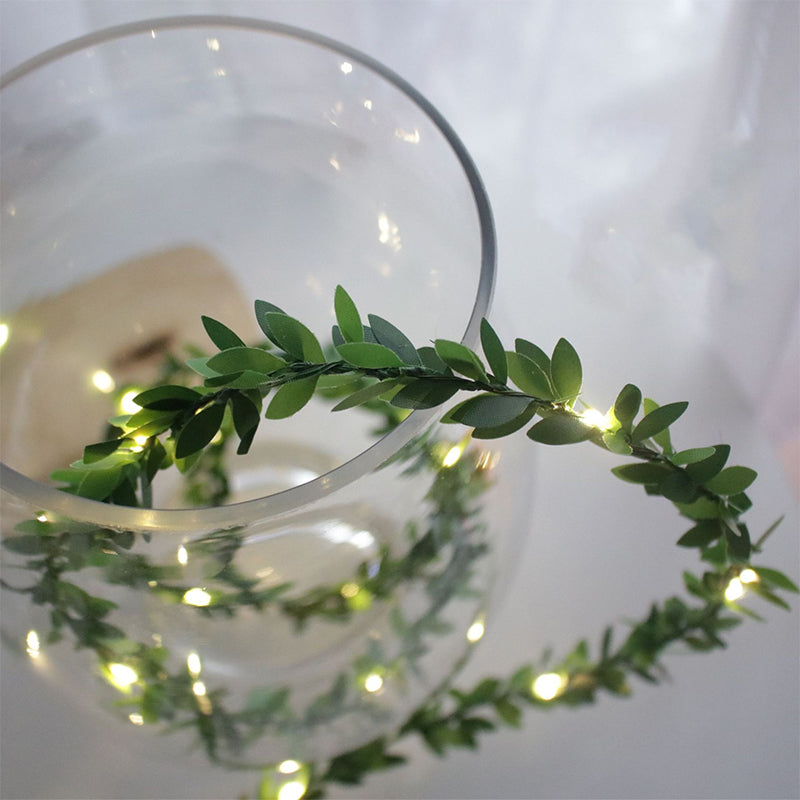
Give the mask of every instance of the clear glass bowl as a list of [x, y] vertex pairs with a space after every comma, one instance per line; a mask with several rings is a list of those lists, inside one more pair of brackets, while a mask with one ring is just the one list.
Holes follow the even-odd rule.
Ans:
[[322, 398], [288, 421], [263, 423], [251, 454], [225, 459], [230, 490], [219, 506], [204, 505], [214, 469], [185, 480], [163, 475], [151, 509], [101, 504], [60, 491], [48, 475], [79, 457], [84, 444], [103, 439], [104, 424], [134, 392], [162, 378], [167, 358], [184, 359], [187, 346], [210, 350], [199, 315], [216, 317], [253, 342], [260, 338], [251, 307], [255, 297], [276, 303], [324, 337], [333, 322], [334, 286], [344, 284], [362, 309], [390, 319], [420, 346], [439, 336], [474, 343], [480, 318], [487, 314], [494, 278], [495, 242], [490, 208], [478, 174], [462, 143], [436, 110], [402, 79], [363, 54], [314, 34], [262, 21], [200, 17], [156, 20], [112, 28], [51, 50], [7, 74], [0, 85], [3, 237], [0, 317], [8, 337], [2, 349], [3, 640], [79, 697], [96, 698], [130, 724], [171, 730], [184, 748], [186, 735], [202, 740], [211, 759], [237, 766], [326, 758], [395, 728], [455, 671], [481, 632], [502, 541], [524, 518], [527, 491], [517, 490], [514, 443], [475, 446], [429, 412], [417, 412], [375, 439], [381, 416], [355, 410], [334, 416]]

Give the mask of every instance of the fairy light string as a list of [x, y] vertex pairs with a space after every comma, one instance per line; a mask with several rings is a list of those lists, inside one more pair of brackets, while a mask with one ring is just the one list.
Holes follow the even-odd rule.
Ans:
[[[676, 544], [698, 551], [704, 571], [682, 575], [688, 596], [656, 602], [617, 645], [613, 626], [607, 627], [595, 647], [583, 640], [559, 662], [547, 657], [523, 666], [508, 678], [487, 678], [467, 693], [446, 685], [413, 713], [397, 732], [317, 765], [287, 760], [264, 770], [258, 797], [282, 800], [322, 797], [329, 782], [358, 783], [371, 772], [404, 762], [389, 750], [397, 739], [416, 733], [438, 754], [452, 747], [475, 747], [479, 736], [501, 724], [518, 726], [524, 706], [580, 705], [593, 702], [600, 693], [628, 696], [632, 676], [657, 684], [665, 675], [661, 655], [678, 641], [699, 652], [726, 646], [722, 637], [746, 615], [759, 616], [739, 601], [750, 592], [779, 607], [790, 608], [780, 593], [799, 591], [795, 583], [779, 570], [753, 563], [777, 522], [754, 542], [742, 515], [753, 505], [746, 492], [757, 476], [753, 469], [728, 463], [731, 448], [722, 444], [675, 450], [670, 429], [688, 408], [684, 401], [658, 405], [628, 383], [605, 413], [581, 404], [582, 368], [577, 352], [562, 338], [550, 354], [523, 338], [507, 350], [487, 320], [480, 326], [481, 353], [446, 339], [418, 349], [395, 325], [373, 314], [364, 321], [346, 290], [336, 287], [332, 356], [328, 356], [309, 327], [271, 303], [256, 301], [256, 319], [268, 341], [252, 348], [222, 322], [203, 316], [204, 326], [218, 353], [194, 356], [186, 364], [203, 385], [187, 385], [184, 368], [171, 361], [164, 384], [148, 389], [117, 387], [112, 376], [99, 372], [91, 378], [99, 392], [117, 391], [120, 414], [110, 420], [109, 438], [85, 447], [82, 459], [52, 475], [67, 492], [107, 503], [149, 507], [156, 474], [175, 465], [185, 475], [189, 501], [221, 503], [229, 490], [224, 462], [228, 443], [238, 440], [237, 454], [247, 454], [263, 418], [274, 422], [299, 412], [315, 393], [335, 397], [334, 413], [361, 406], [381, 414], [386, 431], [413, 410], [439, 407], [456, 400], [440, 421], [469, 429], [468, 435], [453, 443], [425, 442], [416, 455], [436, 471], [438, 485], [460, 499], [452, 507], [456, 516], [468, 516], [467, 486], [487, 468], [485, 452], [466, 458], [471, 444], [524, 431], [531, 441], [552, 446], [589, 442], [629, 461], [611, 470], [616, 477], [670, 501], [691, 525]], [[165, 680], [166, 647], [133, 643], [110, 620], [115, 603], [90, 596], [63, 575], [85, 564], [69, 547], [77, 535], [112, 577], [117, 563], [125, 561], [127, 585], [180, 601], [200, 614], [234, 614], [241, 606], [273, 607], [302, 625], [311, 617], [342, 618], [369, 607], [373, 597], [388, 597], [402, 581], [423, 579], [432, 561], [418, 546], [401, 556], [384, 553], [385, 572], [292, 597], [287, 586], [259, 593], [233, 569], [225, 570], [225, 587], [183, 586], [175, 579], [193, 553], [183, 544], [176, 555], [174, 572], [132, 553], [133, 533], [74, 529], [76, 525], [41, 512], [3, 540], [4, 547], [24, 558], [39, 580], [27, 587], [3, 585], [51, 608], [51, 632], [29, 630], [24, 647], [37, 662], [47, 646], [70, 630], [78, 646], [94, 649], [107, 681], [134, 704], [128, 718], [133, 725], [164, 721], [164, 715], [153, 709], [152, 695]], [[184, 714], [180, 726], [195, 725], [211, 759], [221, 760], [215, 719], [236, 724], [236, 713], [223, 709], [220, 693], [201, 679], [202, 656], [192, 652], [181, 674], [168, 677], [174, 694], [171, 712]], [[353, 679], [362, 695], [380, 695], [390, 674], [378, 663]], [[470, 644], [480, 640], [486, 629], [481, 616], [463, 633]], [[323, 701], [352, 702], [339, 687], [340, 675]], [[468, 543], [465, 564], [483, 554], [486, 545]], [[229, 553], [241, 545], [233, 537], [218, 552]], [[223, 543], [212, 539], [205, 544], [211, 553]], [[337, 376], [338, 388], [332, 391], [329, 376]]]

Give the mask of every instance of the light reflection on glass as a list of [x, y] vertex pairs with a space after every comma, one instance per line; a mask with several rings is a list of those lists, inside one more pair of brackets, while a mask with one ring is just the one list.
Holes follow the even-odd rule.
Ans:
[[204, 607], [209, 605], [211, 601], [211, 595], [200, 587], [193, 587], [185, 592], [182, 599], [183, 603], [198, 607]]
[[26, 640], [26, 653], [33, 659], [38, 659], [41, 654], [40, 649], [40, 640], [38, 634], [35, 630], [31, 630], [27, 633]]
[[343, 74], [350, 74], [353, 70], [353, 66], [349, 61], [345, 61], [340, 64], [339, 68]]
[[206, 40], [206, 45], [210, 51], [220, 51], [220, 44], [218, 39], [214, 37], [207, 37]]
[[4, 323], [0, 323], [0, 349], [4, 346], [8, 340], [9, 336], [9, 328], [8, 324]]
[[413, 144], [418, 144], [421, 138], [419, 131], [415, 128], [411, 133], [399, 128], [395, 130], [395, 137], [405, 142]]

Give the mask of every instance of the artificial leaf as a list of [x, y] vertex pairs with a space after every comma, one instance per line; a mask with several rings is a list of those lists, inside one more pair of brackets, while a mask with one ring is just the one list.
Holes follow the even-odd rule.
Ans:
[[207, 366], [216, 372], [222, 374], [250, 371], [265, 374], [269, 374], [286, 366], [286, 362], [263, 349], [243, 346], [230, 348], [215, 355], [208, 360]]
[[267, 312], [266, 317], [271, 333], [271, 339], [283, 350], [296, 359], [314, 363], [325, 363], [325, 358], [321, 346], [313, 333], [302, 323], [294, 318], [282, 313], [274, 312]]
[[201, 316], [202, 323], [210, 339], [221, 351], [231, 347], [243, 346], [245, 344], [240, 337], [224, 324], [208, 316]]
[[680, 466], [697, 463], [706, 459], [714, 455], [715, 447], [702, 447], [700, 448], [694, 448], [680, 451], [671, 455], [669, 460], [674, 464]]
[[267, 419], [282, 419], [293, 415], [307, 404], [313, 395], [317, 382], [317, 377], [313, 376], [288, 383], [283, 385], [277, 390], [267, 408], [266, 415]]
[[398, 328], [382, 318], [371, 314], [368, 317], [371, 329], [378, 343], [388, 348], [397, 354], [403, 363], [414, 366], [421, 365], [420, 358], [412, 342]]
[[281, 308], [269, 302], [261, 300], [256, 300], [254, 306], [256, 319], [259, 326], [270, 341], [279, 346], [280, 345], [273, 336], [267, 315], [271, 313], [286, 314]]
[[748, 530], [745, 524], [738, 523], [735, 530], [731, 525], [726, 527], [725, 532], [729, 551], [732, 556], [740, 560], [745, 561], [749, 558], [751, 550], [751, 543]]
[[123, 439], [114, 439], [88, 445], [84, 448], [83, 455], [83, 459], [84, 464], [88, 464], [99, 461], [110, 455], [116, 451], [124, 441]]
[[368, 369], [377, 369], [403, 366], [403, 362], [395, 352], [380, 344], [366, 341], [357, 343], [355, 342], [339, 345], [337, 349], [342, 358], [347, 362], [357, 367]]
[[371, 384], [356, 391], [346, 397], [335, 406], [333, 407], [332, 411], [339, 411], [354, 407], [381, 397], [391, 390], [398, 386], [400, 382], [398, 379], [388, 379]]
[[686, 466], [686, 471], [693, 479], [699, 483], [704, 483], [719, 473], [723, 468], [730, 454], [730, 446], [725, 444], [715, 445], [713, 454], [700, 461], [692, 463]]
[[676, 543], [682, 547], [706, 547], [710, 544], [718, 539], [722, 534], [724, 529], [719, 519], [702, 519], [685, 533]]
[[537, 364], [525, 355], [507, 350], [506, 354], [509, 377], [518, 388], [527, 394], [540, 399], [553, 400], [554, 394], [548, 377]]
[[414, 410], [431, 408], [436, 407], [444, 403], [455, 395], [461, 387], [457, 381], [440, 381], [414, 380], [405, 385], [392, 398], [390, 402], [394, 406], [401, 408]]
[[706, 497], [701, 497], [690, 504], [675, 503], [681, 514], [689, 518], [698, 520], [716, 518], [720, 517], [722, 512], [720, 505], [716, 502]]
[[758, 566], [753, 566], [754, 570], [762, 581], [774, 587], [796, 593], [800, 592], [800, 590], [794, 582], [783, 573], [775, 569]]
[[115, 488], [123, 476], [121, 466], [107, 469], [99, 469], [87, 471], [77, 487], [76, 492], [79, 496], [100, 501], [104, 500]]
[[193, 416], [180, 431], [177, 436], [175, 446], [175, 458], [183, 459], [201, 450], [211, 441], [218, 431], [223, 419], [225, 409], [225, 405], [221, 403], [213, 403]]
[[632, 451], [632, 447], [628, 442], [624, 430], [621, 429], [616, 431], [610, 431], [603, 433], [602, 438], [603, 443], [609, 451], [619, 455], [629, 455]]
[[494, 428], [512, 422], [531, 405], [531, 400], [525, 396], [482, 394], [465, 400], [448, 414], [448, 419], [475, 428]]
[[677, 503], [692, 503], [699, 495], [699, 488], [689, 475], [683, 471], [672, 471], [661, 483], [659, 487], [661, 494], [668, 499]]
[[489, 322], [484, 317], [481, 321], [480, 332], [481, 345], [489, 367], [496, 381], [501, 384], [505, 384], [508, 378], [508, 371], [506, 355], [501, 341], [497, 334]]
[[646, 414], [634, 428], [631, 435], [633, 441], [638, 442], [651, 438], [667, 428], [677, 420], [685, 411], [688, 406], [688, 402], [675, 402], [658, 407]]
[[573, 346], [566, 339], [562, 338], [557, 342], [551, 357], [551, 377], [558, 399], [566, 400], [576, 397], [580, 392], [582, 384], [582, 369], [579, 357]]
[[200, 399], [202, 395], [194, 389], [179, 385], [164, 385], [139, 393], [132, 401], [142, 408], [160, 411], [180, 410], [189, 407]]
[[462, 344], [450, 340], [438, 339], [434, 342], [435, 352], [451, 369], [475, 381], [484, 382], [488, 381], [482, 362], [474, 352]]
[[422, 365], [428, 369], [443, 375], [453, 375], [452, 371], [442, 359], [438, 355], [433, 347], [428, 346], [424, 346], [417, 349]]
[[593, 427], [585, 425], [580, 419], [574, 416], [565, 414], [559, 414], [542, 419], [527, 432], [528, 437], [537, 442], [550, 445], [561, 445], [577, 443], [589, 439], [595, 431]]
[[534, 402], [529, 402], [529, 404], [518, 416], [504, 424], [497, 426], [475, 428], [472, 433], [472, 438], [485, 440], [505, 437], [515, 432], [525, 426], [535, 415], [538, 405]]
[[632, 429], [633, 421], [638, 413], [642, 402], [642, 394], [638, 387], [632, 384], [626, 384], [619, 393], [615, 401], [613, 412], [615, 417], [625, 431], [630, 433]]
[[671, 474], [669, 468], [661, 464], [650, 462], [628, 464], [616, 467], [611, 470], [614, 475], [623, 480], [628, 482], [640, 484], [659, 484]]
[[352, 299], [342, 286], [337, 285], [334, 297], [334, 307], [339, 330], [344, 341], [353, 342], [360, 342], [364, 340], [364, 330], [357, 307]]
[[240, 443], [236, 454], [244, 454], [248, 452], [260, 421], [260, 412], [258, 406], [244, 394], [239, 391], [230, 395], [231, 414], [235, 430], [240, 439]]
[[186, 360], [185, 365], [203, 377], [208, 378], [214, 377], [219, 374], [215, 371], [207, 366], [210, 357], [196, 357]]
[[533, 343], [522, 338], [515, 339], [515, 351], [519, 354], [525, 356], [535, 363], [544, 374], [549, 376], [551, 366], [549, 357], [543, 350]]
[[738, 494], [746, 490], [757, 477], [756, 471], [744, 466], [731, 466], [722, 470], [716, 475], [705, 483], [706, 487], [711, 491], [717, 494], [725, 496]]

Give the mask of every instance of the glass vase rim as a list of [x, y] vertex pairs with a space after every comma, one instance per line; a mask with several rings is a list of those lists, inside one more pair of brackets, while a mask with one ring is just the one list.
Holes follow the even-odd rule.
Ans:
[[[0, 489], [17, 497], [33, 508], [104, 527], [145, 531], [192, 532], [237, 527], [302, 507], [347, 486], [373, 471], [421, 432], [438, 411], [431, 409], [413, 411], [403, 422], [362, 451], [337, 467], [301, 485], [255, 499], [214, 507], [170, 508], [146, 508], [112, 505], [73, 495], [37, 481], [0, 462]], [[334, 52], [368, 69], [393, 85], [425, 114], [446, 141], [466, 177], [478, 217], [481, 256], [479, 280], [470, 315], [461, 338], [463, 344], [470, 346], [478, 339], [480, 322], [488, 313], [494, 288], [496, 271], [496, 239], [492, 210], [482, 179], [472, 158], [458, 135], [436, 106], [407, 81], [383, 63], [353, 47], [330, 37], [293, 25], [254, 18], [223, 15], [182, 15], [147, 19], [110, 26], [70, 40], [38, 53], [0, 76], [0, 91], [18, 80], [60, 59], [95, 46], [154, 31], [208, 27], [233, 28], [287, 37]]]

